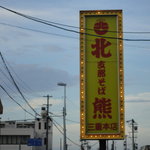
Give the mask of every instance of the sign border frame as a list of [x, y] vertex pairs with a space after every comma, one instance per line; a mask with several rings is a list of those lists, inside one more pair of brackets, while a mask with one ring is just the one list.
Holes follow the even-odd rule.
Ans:
[[[92, 10], [88, 11], [84, 10], [85, 11], [80, 11], [80, 137], [82, 140], [89, 139], [124, 139], [125, 134], [124, 111], [124, 75], [123, 56], [123, 36], [122, 17], [122, 10]], [[117, 21], [118, 27], [118, 39], [117, 43], [118, 51], [118, 62], [119, 60], [118, 69], [119, 77], [118, 81], [119, 85], [119, 92], [118, 90], [119, 96], [120, 112], [119, 116], [120, 116], [119, 126], [120, 128], [119, 130], [120, 132], [116, 134], [86, 134], [86, 122], [85, 118], [86, 112], [86, 98], [85, 75], [85, 66], [86, 68], [85, 61], [85, 20], [85, 16], [93, 16], [100, 15], [116, 15], [118, 18], [118, 23]]]

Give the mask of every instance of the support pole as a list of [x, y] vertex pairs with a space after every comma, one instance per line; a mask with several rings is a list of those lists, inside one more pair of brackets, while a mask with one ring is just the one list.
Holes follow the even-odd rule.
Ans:
[[62, 139], [60, 137], [60, 150], [62, 150]]
[[68, 149], [67, 145], [67, 141], [66, 130], [66, 114], [67, 116], [66, 109], [66, 88], [67, 84], [62, 82], [61, 82], [56, 85], [61, 86], [65, 87], [64, 88], [64, 101], [63, 114], [63, 121], [64, 133], [64, 137], [63, 150], [67, 150]]
[[63, 119], [64, 133], [64, 150], [67, 150], [67, 142], [66, 129], [66, 84], [64, 87], [64, 102], [63, 115]]
[[111, 150], [114, 150], [114, 139], [112, 142]]
[[104, 139], [100, 140], [99, 141], [99, 150], [106, 150], [106, 140]]
[[43, 96], [46, 97], [47, 97], [47, 110], [46, 123], [46, 150], [48, 150], [48, 137], [49, 123], [49, 98], [53, 96], [46, 95], [48, 96]]
[[[0, 118], [0, 137], [1, 135], [1, 116]], [[1, 150], [1, 143], [0, 145], [0, 150]], [[1, 138], [1, 140], [2, 140], [2, 139]]]
[[135, 146], [134, 135], [134, 123], [135, 123], [133, 119], [132, 120], [132, 149], [135, 150]]
[[132, 130], [132, 150], [135, 150], [136, 149], [135, 144], [135, 132], [137, 129], [137, 124], [134, 120], [133, 118], [132, 120], [128, 120], [127, 123], [130, 123]]

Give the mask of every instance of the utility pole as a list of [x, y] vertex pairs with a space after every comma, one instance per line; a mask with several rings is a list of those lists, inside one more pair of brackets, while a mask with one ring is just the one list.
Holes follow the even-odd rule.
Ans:
[[21, 150], [21, 144], [19, 144], [19, 150]]
[[110, 141], [106, 140], [106, 150], [109, 150], [109, 142]]
[[133, 150], [135, 150], [135, 146], [134, 135], [134, 120], [132, 118], [131, 122], [132, 126], [132, 144]]
[[130, 123], [132, 130], [132, 150], [133, 150], [137, 149], [135, 147], [135, 131], [137, 131], [137, 124], [134, 120], [134, 119], [127, 121], [127, 123]]
[[63, 150], [67, 150], [67, 142], [66, 129], [66, 114], [67, 116], [66, 109], [66, 88], [67, 84], [62, 82], [56, 84], [59, 86], [63, 86], [64, 88], [64, 101], [63, 114], [63, 121], [64, 133], [64, 137]]
[[[1, 116], [0, 118], [0, 137], [1, 135]], [[1, 150], [1, 143], [0, 145], [0, 150]]]
[[125, 135], [124, 143], [123, 144], [124, 146], [124, 150], [125, 150], [129, 149], [127, 147], [127, 135]]
[[111, 150], [114, 150], [114, 140], [112, 141]]
[[60, 150], [62, 150], [62, 139], [60, 137]]
[[47, 110], [46, 123], [46, 150], [48, 150], [48, 137], [49, 123], [49, 98], [53, 96], [46, 95], [48, 96], [42, 96], [47, 98]]

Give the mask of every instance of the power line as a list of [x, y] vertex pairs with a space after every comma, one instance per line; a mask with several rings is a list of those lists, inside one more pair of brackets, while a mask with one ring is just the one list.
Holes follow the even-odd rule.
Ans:
[[[5, 60], [5, 63], [6, 61], [9, 67], [13, 72], [15, 76], [16, 76], [19, 81], [22, 81], [19, 83], [23, 83], [19, 85], [22, 85], [22, 89], [24, 89], [24, 91], [29, 92], [27, 93], [34, 92], [29, 86], [29, 85], [26, 84], [14, 70], [12, 66]], [[36, 96], [40, 97], [41, 95], [40, 94], [36, 94]]]
[[0, 72], [11, 82], [12, 82], [3, 70], [0, 68]]
[[[55, 120], [55, 123], [53, 122], [54, 125], [63, 136], [63, 131], [60, 130], [57, 126], [58, 124], [61, 128], [62, 128]], [[68, 140], [75, 145], [79, 147], [80, 147], [80, 145], [76, 143], [69, 138], [67, 137]], [[53, 119], [53, 121], [54, 121], [54, 120]], [[57, 124], [57, 125], [56, 125], [56, 124]]]
[[79, 124], [81, 122], [70, 120], [71, 119], [66, 119], [66, 120], [74, 123], [78, 123]]
[[[1, 25], [7, 26], [20, 29], [31, 31], [44, 34], [56, 36], [68, 38], [79, 40], [79, 38], [77, 37], [69, 36], [60, 34], [52, 33], [40, 30], [33, 29], [19, 26], [14, 25], [6, 23], [0, 22]], [[135, 45], [130, 45], [126, 43], [127, 46], [130, 47], [142, 48], [149, 49], [148, 47], [139, 46]], [[93, 40], [88, 40], [87, 38], [87, 41], [95, 41]]]
[[1, 85], [0, 84], [0, 88], [7, 94], [10, 99], [14, 101], [18, 106], [19, 104], [19, 108], [20, 107], [27, 113], [34, 117], [36, 117], [28, 111], [24, 108], [22, 108], [24, 107], [20, 104], [10, 95], [9, 94], [5, 88]]
[[[21, 79], [17, 74], [9, 63], [5, 60], [5, 61], [14, 73], [15, 76], [16, 74], [16, 77], [22, 82], [21, 86], [22, 84], [22, 90], [23, 88], [25, 92], [26, 91], [30, 94], [31, 91], [34, 91], [22, 80]], [[0, 71], [4, 77], [5, 78], [1, 78], [1, 80], [7, 87], [8, 88], [13, 92], [13, 94], [17, 92], [11, 88], [11, 87], [2, 79], [7, 78], [8, 81], [11, 81], [9, 82], [13, 84], [12, 80], [8, 77], [6, 73], [1, 69], [1, 68], [0, 66]], [[41, 95], [37, 94], [35, 95], [39, 96]]]
[[57, 25], [51, 22], [38, 18], [23, 14], [7, 8], [2, 6], [0, 6], [1, 8], [13, 13], [14, 13], [25, 18], [32, 20], [36, 22], [37, 22], [47, 25], [63, 30], [70, 32], [76, 33], [78, 34], [82, 34], [80, 35], [84, 34], [85, 35], [99, 37], [104, 38], [115, 39], [127, 41], [143, 41], [147, 42], [145, 41], [150, 41], [150, 39], [134, 39], [120, 38], [112, 37], [102, 36], [91, 34], [85, 32], [81, 32], [74, 30], [66, 28], [59, 26], [60, 24], [58, 26], [58, 22]]
[[[49, 113], [51, 116], [52, 117], [62, 117], [64, 115], [53, 114], [55, 113], [50, 112]], [[54, 116], [52, 116], [52, 115], [53, 115]]]
[[[40, 19], [40, 20], [48, 23], [52, 23], [53, 24], [62, 26], [72, 28], [81, 29], [81, 28], [76, 26], [64, 24], [56, 22], [46, 20], [34, 17], [32, 18]], [[147, 32], [141, 31], [142, 32], [138, 31], [134, 31], [136, 32], [130, 31], [126, 31], [122, 32], [116, 31], [109, 31], [109, 30], [106, 32], [120, 33], [136, 34], [150, 34], [150, 32], [145, 31]], [[4, 9], [12, 12], [18, 14], [24, 15], [24, 14], [17, 12], [2, 6], [0, 6], [0, 7]], [[89, 30], [94, 30], [92, 29], [86, 28], [82, 28], [82, 29]], [[31, 16], [26, 15], [26, 16], [31, 17]]]
[[6, 23], [0, 22], [1, 25], [7, 26], [15, 28], [17, 28], [21, 29], [35, 32], [45, 34], [57, 36], [63, 37], [67, 38], [78, 39], [78, 38], [70, 36], [60, 34], [48, 32], [43, 31], [35, 29], [28, 28], [19, 26]]
[[29, 103], [26, 99], [23, 94], [19, 88], [12, 75], [9, 70], [3, 57], [1, 52], [0, 51], [0, 55], [6, 69], [13, 82], [13, 83], [20, 94], [23, 99], [27, 104], [34, 112], [35, 114], [39, 115]]
[[100, 142], [97, 142], [92, 145], [90, 146], [93, 147], [99, 143]]
[[[17, 92], [13, 90], [6, 82], [2, 80], [2, 77], [1, 80], [7, 88], [13, 92], [14, 93], [15, 93]], [[21, 98], [22, 98], [22, 97], [21, 96]]]
[[[53, 123], [54, 122], [63, 130], [63, 128], [57, 121], [53, 119]], [[63, 131], [61, 131], [62, 135], [63, 133]]]

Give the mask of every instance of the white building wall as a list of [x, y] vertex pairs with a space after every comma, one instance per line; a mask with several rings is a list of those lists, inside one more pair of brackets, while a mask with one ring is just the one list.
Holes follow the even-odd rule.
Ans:
[[35, 137], [34, 136], [34, 129], [32, 128], [1, 128], [1, 135], [30, 135], [31, 138]]
[[[46, 119], [47, 118], [44, 118], [40, 119], [41, 120], [35, 122], [35, 136], [38, 138], [42, 138], [43, 139], [42, 143], [43, 142], [42, 144], [44, 145], [43, 148], [44, 149], [38, 149], [41, 150], [45, 150], [46, 146], [44, 143], [44, 140], [46, 137], [46, 126], [47, 128], [46, 124], [47, 126]], [[49, 128], [48, 134], [49, 132], [48, 141], [49, 141], [48, 146], [48, 150], [52, 150], [52, 135], [53, 137], [52, 133], [52, 129], [53, 131], [52, 126], [52, 121], [49, 120], [49, 126], [48, 124]]]
[[[28, 123], [26, 122], [20, 122], [19, 124], [20, 128], [17, 127], [17, 122], [13, 123], [9, 122], [11, 123], [5, 122], [7, 123], [3, 122], [2, 121], [3, 125], [5, 123], [5, 127], [4, 128], [0, 128], [0, 135], [3, 136], [12, 136], [10, 137], [19, 136], [29, 136], [31, 138], [42, 138], [42, 146], [28, 146], [24, 144], [22, 145], [17, 144], [3, 145], [5, 144], [0, 145], [0, 150], [45, 150], [46, 146], [44, 140], [45, 142], [46, 134], [46, 120], [41, 118], [36, 120], [35, 121], [30, 123], [29, 121], [29, 126], [28, 125]], [[50, 121], [49, 124], [49, 141], [48, 150], [52, 150], [52, 121]], [[34, 125], [30, 127], [28, 127], [32, 124]], [[22, 127], [20, 126], [23, 125]]]

